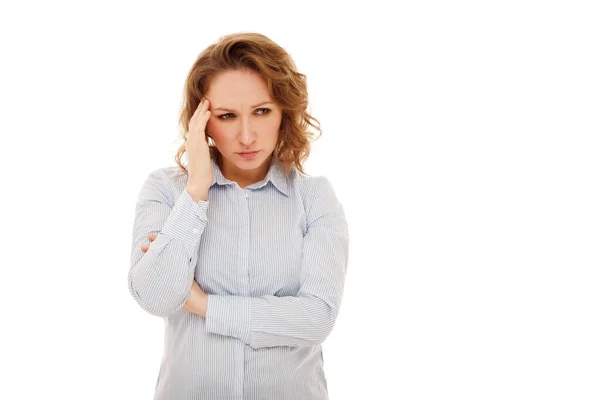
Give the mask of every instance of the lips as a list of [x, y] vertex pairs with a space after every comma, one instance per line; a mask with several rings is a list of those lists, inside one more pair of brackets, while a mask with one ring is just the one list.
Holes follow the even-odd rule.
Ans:
[[245, 159], [252, 160], [250, 159], [255, 159], [256, 156], [260, 150], [259, 151], [249, 152], [237, 153], [239, 156]]

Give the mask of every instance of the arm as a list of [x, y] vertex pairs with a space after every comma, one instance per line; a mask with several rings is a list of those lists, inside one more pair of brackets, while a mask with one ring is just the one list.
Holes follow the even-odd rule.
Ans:
[[307, 204], [306, 210], [308, 221], [308, 228], [304, 238], [300, 288], [296, 296], [279, 297], [271, 295], [259, 297], [225, 296], [208, 294], [206, 313], [206, 328], [208, 332], [235, 337], [255, 348], [279, 346], [304, 346], [320, 344], [324, 341], [332, 330], [340, 308], [348, 259], [349, 241], [347, 224], [342, 206], [338, 201], [327, 178], [316, 179], [315, 195]]
[[[193, 280], [195, 266], [198, 256], [197, 252], [201, 236], [207, 221], [208, 201], [195, 202], [185, 189], [175, 203], [171, 198], [163, 170], [156, 170], [149, 175], [141, 190], [136, 204], [132, 240], [131, 262], [128, 277], [128, 284], [130, 293], [139, 305], [150, 314], [165, 317], [182, 308], [188, 298]], [[159, 234], [145, 253], [141, 249], [141, 244], [148, 240], [146, 235], [152, 233]]]

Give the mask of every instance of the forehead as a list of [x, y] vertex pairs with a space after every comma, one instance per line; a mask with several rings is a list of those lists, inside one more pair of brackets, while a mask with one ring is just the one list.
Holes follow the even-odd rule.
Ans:
[[211, 81], [207, 91], [206, 96], [210, 98], [212, 104], [219, 105], [229, 105], [221, 103], [234, 101], [249, 102], [253, 104], [258, 101], [268, 100], [272, 100], [268, 88], [266, 81], [256, 72], [249, 70], [231, 70], [217, 74]]

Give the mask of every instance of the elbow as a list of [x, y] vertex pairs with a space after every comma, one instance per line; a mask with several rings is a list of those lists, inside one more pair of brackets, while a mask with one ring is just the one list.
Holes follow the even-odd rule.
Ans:
[[174, 290], [171, 288], [156, 284], [152, 285], [148, 285], [144, 278], [138, 276], [134, 273], [129, 275], [128, 283], [129, 291], [132, 296], [140, 307], [151, 315], [164, 318], [181, 309], [187, 300], [190, 291], [180, 290]]
[[315, 323], [311, 326], [310, 331], [306, 333], [303, 338], [296, 338], [292, 346], [296, 346], [300, 347], [305, 346], [317, 346], [323, 344], [329, 336], [333, 329], [334, 324], [330, 321], [323, 321], [325, 322]]
[[333, 330], [338, 313], [338, 308], [324, 302], [322, 303], [319, 311], [314, 312], [311, 324], [311, 334], [307, 336], [307, 344], [312, 345], [321, 345], [329, 336]]
[[187, 300], [187, 295], [179, 296], [171, 296], [171, 298], [159, 298], [140, 295], [140, 293], [134, 289], [132, 289], [131, 294], [141, 308], [153, 316], [164, 318], [180, 310]]
[[321, 345], [329, 336], [333, 330], [335, 323], [337, 315], [337, 310], [330, 307], [328, 307], [321, 322], [315, 325], [315, 334], [313, 340], [313, 345]]

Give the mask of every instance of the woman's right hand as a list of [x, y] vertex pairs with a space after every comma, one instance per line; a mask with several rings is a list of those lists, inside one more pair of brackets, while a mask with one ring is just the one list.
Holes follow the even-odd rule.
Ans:
[[209, 110], [209, 100], [203, 98], [189, 122], [189, 126], [187, 138], [185, 145], [188, 158], [188, 178], [186, 186], [186, 190], [196, 202], [200, 200], [206, 200], [209, 188], [212, 183], [212, 168], [208, 143], [208, 138], [205, 129], [211, 114]]

